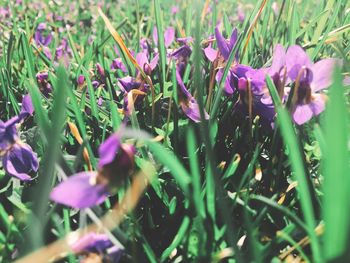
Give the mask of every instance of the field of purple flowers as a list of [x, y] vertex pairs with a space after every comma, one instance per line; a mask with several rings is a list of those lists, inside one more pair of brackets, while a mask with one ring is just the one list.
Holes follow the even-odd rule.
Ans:
[[349, 124], [350, 102], [350, 3], [345, 0], [314, 1], [282, 0], [230, 1], [226, 0], [164, 1], [155, 0], [105, 1], [0, 1], [0, 262], [82, 262], [86, 263], [119, 262], [350, 262], [350, 226], [350, 128]]

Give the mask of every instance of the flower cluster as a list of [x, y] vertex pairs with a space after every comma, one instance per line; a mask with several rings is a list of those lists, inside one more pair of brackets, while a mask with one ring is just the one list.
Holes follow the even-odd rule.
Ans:
[[[320, 91], [329, 87], [332, 83], [332, 73], [335, 66], [341, 64], [341, 60], [330, 58], [321, 60], [314, 64], [303, 49], [299, 45], [290, 46], [286, 51], [282, 45], [277, 44], [273, 54], [272, 63], [270, 67], [255, 69], [247, 65], [238, 64], [238, 54], [236, 54], [235, 59], [230, 67], [229, 72], [224, 83], [224, 91], [227, 96], [232, 96], [236, 91], [240, 96], [240, 101], [238, 107], [251, 115], [253, 114], [261, 116], [262, 120], [271, 124], [273, 123], [275, 115], [274, 107], [270, 96], [268, 92], [265, 79], [267, 75], [271, 77], [283, 102], [290, 101], [289, 109], [296, 124], [301, 125], [310, 120], [313, 116], [317, 116], [325, 109], [326, 95], [320, 93]], [[205, 55], [214, 65], [217, 71], [216, 80], [220, 83], [223, 73], [223, 67], [227, 61], [230, 54], [235, 45], [237, 38], [237, 33], [236, 28], [232, 33], [231, 37], [228, 41], [222, 36], [217, 26], [215, 32], [215, 36], [218, 48], [218, 51], [209, 46], [204, 50]]]

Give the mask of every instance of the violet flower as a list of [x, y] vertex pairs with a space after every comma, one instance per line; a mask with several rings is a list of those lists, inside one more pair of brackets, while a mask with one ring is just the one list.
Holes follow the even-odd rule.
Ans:
[[123, 183], [133, 170], [134, 166], [134, 158], [135, 150], [133, 146], [125, 144], [122, 144], [118, 135], [114, 133], [105, 141], [99, 146], [99, 154], [100, 158], [97, 172], [81, 172], [68, 177], [68, 179], [62, 182], [53, 189], [50, 195], [50, 199], [58, 203], [75, 208], [81, 209], [91, 207], [100, 204]]
[[47, 71], [42, 71], [38, 73], [37, 72], [36, 76], [40, 91], [47, 97], [52, 92], [52, 88], [50, 82], [49, 84], [48, 76], [49, 76]]
[[229, 40], [226, 40], [222, 35], [219, 30], [218, 25], [215, 29], [215, 36], [217, 43], [218, 49], [223, 57], [225, 61], [227, 61], [231, 52], [237, 42], [238, 34], [236, 27], [232, 32]]
[[308, 121], [314, 116], [318, 115], [325, 109], [326, 97], [318, 92], [327, 88], [332, 84], [333, 70], [336, 65], [341, 65], [341, 60], [330, 58], [321, 60], [314, 64], [310, 59], [306, 53], [300, 46], [295, 45], [288, 48], [286, 55], [286, 66], [288, 71], [288, 75], [291, 80], [294, 81], [294, 90], [291, 101], [292, 101], [292, 112], [293, 120], [299, 125], [301, 125]]
[[37, 172], [39, 164], [36, 153], [34, 153], [31, 147], [20, 140], [17, 129], [16, 125], [22, 121], [26, 117], [33, 114], [34, 109], [29, 95], [25, 95], [23, 99], [22, 104], [22, 109], [19, 115], [11, 118], [11, 119], [5, 122], [0, 120], [0, 154], [5, 172], [10, 175], [24, 181], [29, 181], [33, 178], [29, 175], [33, 172]]
[[[101, 262], [112, 262], [117, 263], [120, 259], [123, 251], [117, 246], [112, 243], [106, 234], [101, 234], [90, 232], [85, 235], [71, 245], [72, 251], [75, 253], [96, 253], [103, 258], [101, 258]], [[89, 257], [89, 255], [86, 256]]]
[[125, 73], [127, 73], [127, 69], [122, 61], [122, 59], [121, 58], [117, 58], [113, 60], [111, 66], [109, 67], [113, 70], [115, 70], [119, 69], [123, 71]]
[[40, 46], [40, 45], [47, 46], [51, 43], [52, 39], [52, 35], [53, 34], [49, 33], [45, 36], [45, 31], [47, 31], [47, 27], [45, 23], [40, 23], [38, 26], [34, 35], [34, 39], [37, 45]]
[[[180, 88], [178, 91], [179, 101], [181, 108], [185, 115], [193, 121], [197, 123], [201, 121], [200, 111], [199, 106], [196, 100], [190, 93], [185, 86], [178, 70], [176, 72], [176, 76], [177, 82]], [[205, 119], [209, 119], [209, 117], [208, 113], [204, 110]]]

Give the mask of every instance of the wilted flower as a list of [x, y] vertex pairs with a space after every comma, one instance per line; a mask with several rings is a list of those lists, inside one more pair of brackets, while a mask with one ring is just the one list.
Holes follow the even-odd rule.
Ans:
[[134, 158], [135, 150], [133, 146], [121, 143], [119, 136], [116, 134], [112, 134], [107, 140], [100, 145], [99, 150], [100, 159], [98, 165], [98, 172], [81, 172], [70, 176], [67, 180], [62, 182], [52, 190], [50, 197], [55, 202], [79, 209], [90, 207], [100, 204], [117, 188], [121, 185], [131, 173], [134, 167]]

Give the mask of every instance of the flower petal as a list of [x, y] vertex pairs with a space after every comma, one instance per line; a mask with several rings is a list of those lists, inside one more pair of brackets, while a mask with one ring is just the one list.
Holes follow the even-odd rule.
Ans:
[[[197, 123], [201, 121], [200, 112], [199, 106], [196, 100], [192, 97], [186, 101], [180, 101], [180, 104], [182, 109], [186, 116], [192, 120]], [[207, 112], [205, 111], [204, 110], [205, 119], [209, 119], [209, 116]]]
[[318, 115], [325, 110], [326, 102], [326, 96], [322, 94], [314, 94], [313, 96], [313, 100], [310, 105], [311, 109], [313, 112], [314, 116], [316, 116]]
[[164, 41], [165, 47], [169, 47], [171, 45], [175, 38], [175, 29], [173, 27], [169, 27], [165, 30], [164, 35]]
[[120, 138], [116, 135], [118, 134], [113, 133], [113, 134], [109, 136], [107, 140], [106, 140], [100, 145], [98, 150], [100, 159], [98, 163], [98, 167], [101, 168], [106, 165], [112, 162], [115, 158], [120, 146]]
[[306, 53], [301, 47], [297, 45], [292, 45], [294, 46], [289, 47], [286, 53], [286, 64], [288, 72], [289, 77], [293, 80], [295, 80], [296, 79], [301, 68], [301, 67], [305, 66], [310, 68], [312, 65], [312, 63], [310, 59]]
[[72, 250], [76, 253], [78, 253], [84, 251], [92, 251], [94, 250], [101, 251], [113, 245], [112, 244], [112, 243], [106, 234], [99, 234], [92, 232], [90, 232], [82, 237], [76, 242], [71, 246]]
[[206, 56], [209, 61], [214, 62], [215, 58], [216, 59], [218, 52], [218, 51], [214, 49], [210, 46], [208, 46], [208, 47], [204, 49], [205, 56]]
[[28, 116], [29, 115], [33, 115], [34, 109], [31, 98], [29, 94], [28, 94], [24, 96], [22, 100], [22, 108], [20, 114], [20, 118], [24, 118]]
[[17, 178], [24, 181], [28, 181], [33, 180], [29, 174], [31, 172], [37, 172], [39, 164], [36, 153], [34, 153], [29, 145], [25, 144], [20, 144], [22, 145], [16, 143], [8, 150], [3, 158], [3, 165], [4, 169], [8, 174]]
[[50, 195], [50, 199], [58, 203], [75, 208], [80, 209], [91, 207], [100, 204], [108, 197], [108, 193], [107, 189], [104, 185], [96, 184], [91, 183], [96, 175], [96, 172], [81, 172], [69, 177], [67, 180], [62, 182], [58, 185], [52, 190]]
[[286, 52], [284, 48], [281, 44], [277, 44], [275, 47], [273, 55], [273, 58], [271, 66], [269, 69], [269, 73], [270, 75], [280, 71], [281, 68], [285, 65], [286, 61]]
[[311, 89], [315, 92], [329, 87], [332, 83], [333, 75], [333, 71], [336, 65], [341, 65], [341, 60], [332, 58], [327, 58], [329, 59], [324, 59], [319, 61], [312, 66], [313, 78], [311, 84]]
[[297, 105], [294, 111], [293, 115], [293, 119], [296, 124], [301, 125], [305, 123], [310, 120], [313, 116], [313, 112], [310, 106], [311, 105], [306, 104], [304, 105]]
[[215, 29], [215, 36], [220, 53], [221, 53], [225, 60], [227, 60], [229, 57], [230, 52], [229, 47], [226, 40], [222, 35], [219, 30], [218, 25]]

